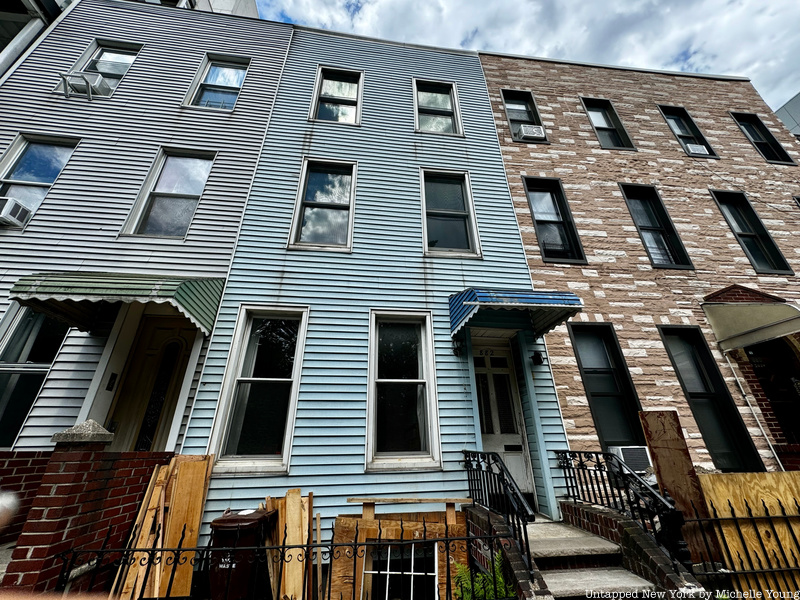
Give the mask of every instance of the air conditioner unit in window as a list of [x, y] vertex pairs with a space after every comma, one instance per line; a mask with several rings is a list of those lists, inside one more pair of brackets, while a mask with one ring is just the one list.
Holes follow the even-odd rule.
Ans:
[[23, 227], [32, 214], [31, 210], [26, 207], [14, 198], [8, 197], [0, 197], [0, 225], [8, 225], [18, 227]]
[[695, 154], [700, 154], [709, 155], [709, 151], [707, 147], [703, 145], [699, 144], [687, 144], [686, 147], [689, 152]]
[[73, 71], [61, 75], [65, 83], [67, 96], [71, 93], [84, 94], [90, 98], [94, 95], [108, 96], [112, 91], [108, 82], [100, 73], [80, 71]]
[[609, 446], [608, 451], [615, 455], [633, 471], [637, 473], [643, 473], [651, 466], [651, 462], [647, 446]]
[[540, 125], [520, 125], [519, 135], [521, 139], [545, 139], [546, 136], [544, 127]]

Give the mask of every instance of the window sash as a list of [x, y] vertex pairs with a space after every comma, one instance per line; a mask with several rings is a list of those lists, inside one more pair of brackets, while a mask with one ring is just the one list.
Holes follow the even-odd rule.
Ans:
[[[477, 237], [472, 217], [473, 208], [466, 174], [454, 175], [429, 171], [423, 171], [423, 189], [425, 204], [425, 244], [426, 252], [460, 253], [477, 253]], [[459, 185], [461, 190], [461, 197], [463, 204], [463, 210], [437, 207], [430, 208], [432, 194], [427, 184], [446, 182], [454, 186]], [[431, 245], [431, 233], [433, 229], [439, 229], [443, 226], [447, 227], [453, 238], [457, 238], [454, 246], [443, 246]], [[444, 225], [445, 222], [464, 225]], [[458, 227], [457, 231], [452, 227]]]
[[[459, 134], [460, 130], [456, 111], [457, 101], [453, 84], [431, 82], [415, 81], [415, 101], [417, 109], [417, 126], [419, 131], [438, 133]], [[430, 104], [424, 104], [420, 99], [420, 93], [428, 93], [449, 97], [449, 107], [437, 106]], [[447, 123], [442, 130], [430, 125], [435, 122]]]
[[[314, 247], [349, 248], [351, 243], [353, 212], [352, 213], [356, 180], [356, 165], [351, 163], [331, 163], [323, 161], [307, 161], [302, 175], [303, 179], [299, 197], [298, 206], [292, 239], [294, 245]], [[325, 175], [339, 175], [349, 177], [349, 184], [346, 193], [346, 201], [309, 199], [309, 182], [313, 173]], [[315, 232], [311, 231], [311, 225], [306, 230], [307, 216], [314, 213], [323, 214], [332, 211], [345, 214], [345, 218], [340, 218], [338, 223], [329, 221], [327, 229]], [[306, 234], [315, 238], [310, 240]]]
[[[525, 178], [525, 188], [529, 209], [531, 213], [538, 242], [543, 260], [554, 262], [584, 262], [585, 258], [578, 234], [559, 180]], [[540, 200], [534, 200], [532, 194], [547, 194], [550, 198], [550, 207]], [[544, 215], [535, 208], [544, 206], [546, 211]]]
[[759, 116], [753, 113], [731, 113], [731, 115], [737, 123], [744, 134], [766, 161], [796, 165], [796, 163], [781, 144], [769, 130]]

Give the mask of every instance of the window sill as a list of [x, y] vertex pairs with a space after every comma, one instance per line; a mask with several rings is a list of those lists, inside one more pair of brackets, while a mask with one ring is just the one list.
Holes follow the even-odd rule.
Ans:
[[212, 474], [217, 475], [249, 476], [258, 475], [288, 475], [288, 465], [279, 460], [263, 458], [263, 459], [256, 458], [248, 459], [239, 458], [233, 459], [219, 458], [212, 469]]
[[683, 270], [695, 270], [695, 267], [692, 265], [665, 264], [656, 264], [651, 262], [651, 267], [655, 269], [660, 269]]
[[442, 471], [443, 469], [439, 461], [428, 458], [413, 458], [409, 457], [387, 458], [382, 457], [374, 459], [366, 464], [366, 471], [371, 473], [380, 472], [413, 471]]
[[466, 137], [464, 133], [458, 133], [440, 132], [415, 129], [415, 133], [427, 135], [443, 136], [447, 137], [456, 138], [464, 138]]
[[177, 243], [183, 243], [185, 240], [185, 236], [159, 236], [143, 234], [127, 233], [119, 233], [118, 239], [126, 238], [129, 239], [131, 238], [139, 240], [147, 240], [160, 242]]
[[229, 114], [234, 111], [235, 107], [228, 109], [220, 108], [206, 107], [189, 104], [181, 104], [180, 109], [190, 109], [209, 112], [216, 113], [220, 113]]
[[358, 121], [353, 123], [341, 121], [335, 121], [327, 119], [309, 118], [307, 122], [314, 123], [328, 123], [337, 125], [341, 125], [353, 127], [360, 127], [362, 122]]
[[450, 258], [473, 259], [482, 259], [482, 253], [455, 251], [451, 252], [443, 251], [424, 251], [424, 258]]
[[528, 140], [516, 138], [512, 137], [512, 141], [516, 143], [525, 144], [547, 145], [551, 145], [553, 143], [547, 139], [541, 140]]
[[345, 253], [352, 253], [352, 248], [348, 246], [335, 246], [295, 244], [289, 244], [285, 247], [289, 250], [306, 251], [338, 252]]
[[795, 274], [793, 270], [760, 270], [754, 266], [753, 268], [757, 275], [787, 275], [794, 276]]
[[542, 262], [549, 264], [560, 264], [583, 265], [589, 265], [588, 261], [584, 258], [580, 259], [576, 258], [574, 259], [562, 258], [564, 259], [556, 258], [549, 258], [542, 256]]
[[693, 158], [711, 159], [716, 160], [720, 160], [720, 157], [716, 155], [704, 154], [699, 154], [686, 152], [686, 155]]
[[634, 147], [607, 147], [600, 145], [600, 149], [607, 150], [623, 151], [638, 152], [638, 149]]
[[777, 161], [765, 159], [766, 162], [770, 164], [789, 166], [797, 166], [797, 163], [793, 161]]

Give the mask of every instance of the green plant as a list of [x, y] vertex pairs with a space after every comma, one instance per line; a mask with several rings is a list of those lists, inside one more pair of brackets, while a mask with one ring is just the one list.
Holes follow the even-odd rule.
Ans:
[[491, 572], [479, 571], [472, 571], [468, 565], [461, 563], [456, 563], [456, 573], [454, 579], [454, 586], [453, 595], [456, 600], [497, 600], [516, 596], [514, 588], [511, 584], [506, 583], [502, 567], [502, 553], [498, 550], [494, 556]]

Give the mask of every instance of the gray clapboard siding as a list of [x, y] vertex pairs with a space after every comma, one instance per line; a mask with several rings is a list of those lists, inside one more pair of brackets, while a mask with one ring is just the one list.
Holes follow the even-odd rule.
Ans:
[[[7, 310], [9, 289], [22, 274], [52, 270], [166, 274], [225, 278], [292, 31], [289, 25], [145, 4], [110, 0], [83, 0], [41, 40], [26, 60], [0, 85], [0, 115], [14, 116], [0, 120], [0, 153], [20, 134], [58, 136], [80, 139], [73, 155], [24, 231], [0, 227], [0, 315]], [[184, 241], [119, 235], [161, 146], [181, 147], [215, 151], [217, 155], [191, 225]], [[51, 423], [72, 426], [91, 377], [83, 356], [75, 355], [73, 360], [59, 356], [19, 441], [19, 447], [48, 447]], [[96, 38], [141, 44], [141, 51], [111, 97], [91, 100], [79, 97], [66, 98], [54, 90], [60, 81], [59, 73], [68, 71]], [[206, 52], [251, 57], [251, 61], [235, 110], [228, 112], [181, 106]]]
[[[454, 357], [450, 338], [448, 296], [470, 286], [530, 289], [530, 279], [515, 221], [479, 61], [474, 54], [432, 50], [304, 30], [295, 31], [211, 345], [183, 447], [185, 452], [206, 452], [218, 403], [231, 401], [219, 396], [240, 304], [303, 305], [311, 307], [288, 475], [214, 475], [205, 514], [206, 524], [226, 507], [253, 507], [266, 495], [280, 496], [294, 486], [315, 494], [315, 506], [326, 518], [360, 510], [344, 500], [357, 495], [466, 496], [461, 450], [476, 447], [467, 357]], [[432, 310], [443, 472], [365, 473], [369, 309]], [[358, 162], [355, 200], [353, 249], [350, 253], [286, 250], [304, 156]], [[423, 256], [420, 167], [469, 171], [483, 254], [482, 259]], [[365, 71], [361, 125], [357, 127], [307, 120], [318, 64]], [[412, 77], [457, 82], [465, 138], [414, 133]]]

